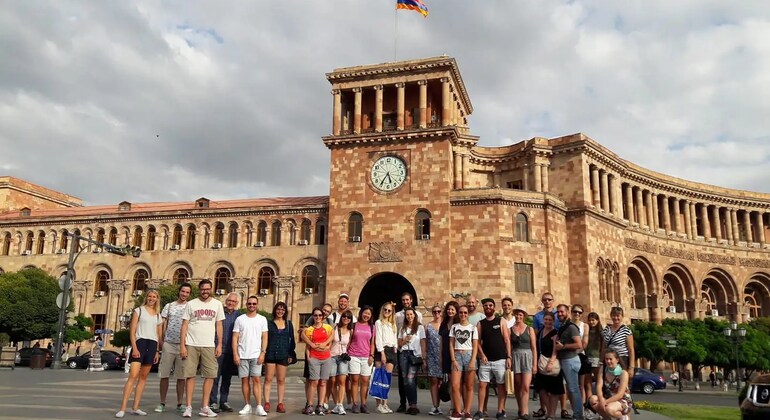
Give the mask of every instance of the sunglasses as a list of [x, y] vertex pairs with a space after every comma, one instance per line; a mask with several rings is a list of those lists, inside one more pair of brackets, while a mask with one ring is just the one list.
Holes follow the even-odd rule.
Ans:
[[548, 301], [553, 301], [553, 298], [543, 298], [542, 300], [543, 302]]
[[325, 315], [323, 314], [313, 314], [313, 317], [322, 317]]
[[439, 310], [433, 310], [432, 313], [435, 314], [439, 314], [443, 311]]
[[468, 315], [468, 312], [466, 311], [460, 311], [459, 314], [462, 315]]
[[246, 305], [249, 306], [257, 306], [257, 303], [248, 302]]
[[352, 319], [352, 316], [344, 315], [340, 317], [343, 319]]
[[392, 312], [392, 309], [386, 309], [388, 308], [384, 309], [383, 310], [384, 313], [388, 313]]
[[571, 312], [574, 314], [582, 314], [583, 312], [584, 311], [574, 310]]

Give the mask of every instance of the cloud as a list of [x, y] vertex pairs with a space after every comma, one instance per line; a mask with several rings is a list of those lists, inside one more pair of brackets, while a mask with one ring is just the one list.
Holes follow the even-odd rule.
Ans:
[[770, 12], [761, 1], [727, 4], [717, 1], [636, 1], [621, 3], [601, 1], [493, 1], [480, 3], [457, 0], [427, 1], [431, 13], [428, 20], [413, 12], [394, 12], [394, 3], [342, 0], [335, 2], [229, 2], [225, 5], [194, 1], [101, 3], [63, 2], [14, 2], [0, 16], [0, 168], [3, 172], [81, 197], [92, 204], [155, 201], [328, 194], [329, 155], [320, 138], [330, 132], [332, 100], [324, 73], [339, 67], [447, 54], [457, 59], [476, 112], [470, 118], [471, 131], [486, 145], [507, 144], [535, 136], [553, 137], [582, 131], [634, 163], [668, 174], [727, 187], [768, 192], [768, 129], [770, 74]]

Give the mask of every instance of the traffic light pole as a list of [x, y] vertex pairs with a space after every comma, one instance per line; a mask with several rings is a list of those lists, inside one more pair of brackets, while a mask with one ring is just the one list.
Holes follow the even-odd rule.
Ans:
[[65, 277], [63, 284], [61, 285], [63, 298], [61, 304], [57, 326], [57, 332], [51, 369], [61, 369], [61, 358], [64, 341], [65, 326], [67, 315], [67, 308], [70, 302], [70, 290], [72, 286], [74, 274], [74, 265], [81, 252], [83, 252], [84, 248], [76, 251], [82, 241], [95, 245], [102, 248], [107, 252], [118, 255], [124, 256], [130, 253], [133, 257], [138, 258], [142, 251], [137, 247], [127, 245], [123, 247], [118, 247], [114, 245], [100, 242], [69, 232], [65, 234], [72, 238], [70, 245], [69, 255]]

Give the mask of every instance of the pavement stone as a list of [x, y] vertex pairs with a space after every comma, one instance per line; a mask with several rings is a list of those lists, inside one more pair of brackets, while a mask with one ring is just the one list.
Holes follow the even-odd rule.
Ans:
[[[15, 370], [0, 370], [0, 419], [112, 419], [119, 406], [126, 375], [121, 371], [91, 372], [70, 369], [54, 370], [31, 370], [27, 368], [19, 368]], [[157, 374], [152, 373], [149, 378], [140, 407], [154, 419], [180, 419], [181, 415], [175, 411], [175, 384], [170, 386], [167, 402], [171, 404], [163, 414], [152, 411], [159, 402]], [[267, 418], [296, 419], [308, 418], [300, 413], [304, 405], [304, 384], [293, 369], [287, 379], [286, 394], [287, 414], [270, 413]], [[230, 392], [230, 403], [235, 408], [235, 413], [221, 413], [219, 417], [258, 419], [256, 415], [240, 416], [236, 413], [243, 405], [240, 382], [235, 377]], [[418, 390], [418, 406], [421, 412], [420, 416], [426, 416], [431, 407], [429, 390]], [[200, 402], [202, 380], [197, 380], [193, 403], [193, 418], [198, 418], [197, 411]], [[666, 420], [671, 418], [655, 413], [643, 412], [635, 418], [643, 420]], [[509, 397], [505, 408], [508, 413], [517, 413], [515, 398]], [[398, 406], [398, 393], [394, 384], [389, 403], [393, 409]], [[536, 410], [540, 407], [538, 401], [530, 401], [530, 410]], [[404, 414], [388, 414], [394, 418], [413, 418]], [[275, 385], [271, 405], [277, 405]], [[449, 403], [442, 403], [442, 409], [448, 413]], [[375, 404], [370, 400], [369, 406], [372, 412]], [[496, 397], [492, 396], [491, 406], [495, 405]], [[125, 418], [136, 418], [127, 414]], [[382, 416], [382, 414], [371, 414], [371, 416]], [[515, 418], [509, 415], [508, 419]]]

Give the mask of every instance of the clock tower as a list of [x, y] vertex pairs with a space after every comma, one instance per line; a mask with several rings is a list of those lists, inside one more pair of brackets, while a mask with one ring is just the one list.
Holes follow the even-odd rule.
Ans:
[[336, 69], [326, 76], [332, 85], [333, 105], [332, 133], [322, 139], [331, 152], [328, 247], [326, 281], [327, 299], [332, 300], [341, 292], [351, 293], [353, 306], [373, 305], [376, 312], [385, 301], [400, 302], [401, 293], [410, 292], [417, 297], [416, 305], [426, 305], [446, 300], [453, 284], [450, 195], [453, 190], [464, 188], [463, 174], [470, 150], [479, 138], [468, 134], [467, 119], [473, 110], [456, 63], [453, 58], [443, 56], [433, 58]]

